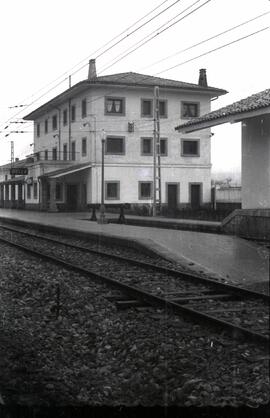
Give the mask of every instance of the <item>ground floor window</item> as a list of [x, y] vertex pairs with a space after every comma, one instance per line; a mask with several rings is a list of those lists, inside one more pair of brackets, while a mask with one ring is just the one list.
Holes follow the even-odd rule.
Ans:
[[9, 185], [6, 185], [5, 188], [5, 200], [9, 200]]
[[38, 198], [38, 186], [37, 182], [34, 182], [33, 185], [33, 198], [36, 199]]
[[67, 160], [67, 144], [64, 144], [63, 147], [63, 160]]
[[32, 185], [31, 184], [27, 184], [27, 199], [31, 199], [31, 191]]
[[105, 182], [105, 196], [106, 200], [119, 200], [120, 198], [120, 182], [118, 181], [109, 181]]
[[63, 184], [61, 183], [56, 183], [55, 195], [55, 199], [58, 200], [62, 200], [63, 198]]
[[152, 193], [153, 183], [151, 182], [139, 182], [139, 199], [151, 199], [152, 197]]

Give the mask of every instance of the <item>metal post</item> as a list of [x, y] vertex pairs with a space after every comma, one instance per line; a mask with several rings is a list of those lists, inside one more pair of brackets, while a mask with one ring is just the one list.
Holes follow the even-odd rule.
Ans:
[[107, 223], [107, 221], [105, 217], [105, 213], [104, 194], [104, 164], [105, 146], [105, 135], [106, 135], [104, 130], [102, 130], [102, 153], [101, 172], [101, 197], [100, 216], [98, 223], [104, 224], [102, 223]]

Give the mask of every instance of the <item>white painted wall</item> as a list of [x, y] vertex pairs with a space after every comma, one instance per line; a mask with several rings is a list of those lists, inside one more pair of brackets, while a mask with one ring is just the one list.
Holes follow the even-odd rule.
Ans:
[[266, 208], [270, 208], [270, 114], [259, 117], [248, 119], [242, 123], [242, 208], [245, 209]]

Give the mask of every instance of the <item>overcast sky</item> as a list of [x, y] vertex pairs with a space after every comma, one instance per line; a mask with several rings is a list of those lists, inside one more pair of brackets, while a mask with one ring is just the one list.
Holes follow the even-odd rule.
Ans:
[[[101, 0], [97, 1], [89, 0], [9, 0], [0, 2], [1, 23], [0, 28], [1, 49], [0, 86], [0, 142], [1, 146], [0, 165], [10, 161], [10, 140], [14, 140], [16, 156], [21, 158], [32, 151], [30, 145], [33, 141], [30, 125], [11, 124], [5, 131], [6, 120], [15, 121], [68, 87], [68, 75], [80, 67], [76, 66], [80, 61], [83, 68], [72, 76], [72, 84], [87, 78], [87, 63], [89, 58], [94, 58], [98, 55], [96, 51], [153, 9], [161, 4], [163, 0]], [[175, 5], [132, 35], [126, 36], [125, 40], [97, 59], [97, 74], [108, 74], [129, 71], [139, 72], [194, 83], [198, 83], [199, 68], [207, 68], [208, 85], [228, 90], [228, 94], [211, 103], [213, 110], [260, 91], [269, 88], [270, 61], [269, 56], [270, 29], [265, 30], [255, 35], [185, 64], [183, 62], [223, 45], [270, 26], [269, 14], [264, 16], [214, 39], [184, 52], [178, 52], [184, 49], [264, 13], [270, 11], [270, 0], [209, 0], [179, 0]], [[212, 146], [212, 156], [213, 170], [239, 170], [241, 161], [240, 136], [240, 124], [224, 125], [213, 129]], [[175, 16], [195, 2], [194, 6], [184, 14], [203, 4], [202, 7], [114, 65], [115, 58], [129, 47], [136, 44], [168, 21], [175, 22]], [[177, 1], [167, 0], [160, 8], [139, 23], [141, 24]], [[24, 130], [28, 133], [12, 134], [5, 138], [5, 133], [12, 130]], [[23, 104], [30, 105], [33, 101], [32, 107], [8, 109]], [[56, 83], [63, 81], [57, 88], [48, 92]], [[123, 33], [122, 37], [129, 34], [136, 26]], [[54, 85], [48, 83], [61, 76]], [[159, 61], [172, 55], [173, 57]], [[41, 100], [36, 99], [43, 94]]]

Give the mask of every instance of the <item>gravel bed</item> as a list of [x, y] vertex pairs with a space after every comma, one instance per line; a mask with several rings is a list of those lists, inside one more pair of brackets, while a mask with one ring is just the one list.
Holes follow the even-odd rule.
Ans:
[[[0, 390], [7, 401], [30, 405], [120, 405], [133, 406], [140, 405], [151, 406], [155, 405], [204, 406], [247, 405], [253, 407], [265, 404], [269, 401], [268, 361], [266, 353], [254, 345], [233, 341], [206, 328], [188, 322], [179, 317], [168, 315], [164, 310], [149, 308], [120, 311], [105, 298], [116, 293], [107, 287], [75, 274], [0, 244], [0, 263], [1, 267], [0, 286], [0, 325], [1, 335]], [[60, 316], [56, 320], [56, 291], [58, 284], [60, 289]]]
[[[200, 284], [193, 283], [168, 274], [160, 273], [154, 270], [146, 270], [140, 267], [99, 255], [88, 253], [59, 244], [53, 244], [39, 238], [29, 238], [21, 234], [5, 231], [1, 234], [23, 245], [28, 246], [30, 242], [35, 250], [64, 259], [66, 262], [78, 263], [79, 259], [79, 266], [86, 268], [98, 274], [105, 272], [106, 276], [143, 290], [158, 296], [164, 296], [179, 292], [189, 293], [192, 296], [199, 296], [211, 287]], [[227, 320], [238, 326], [242, 326], [258, 330], [258, 313], [260, 317], [259, 327], [267, 333], [269, 329], [269, 306], [261, 301], [256, 300], [234, 301], [211, 299], [200, 300], [195, 303], [192, 300], [186, 305], [200, 311], [223, 309], [223, 311], [213, 314], [220, 319]], [[231, 311], [232, 307], [238, 309], [236, 313]]]

